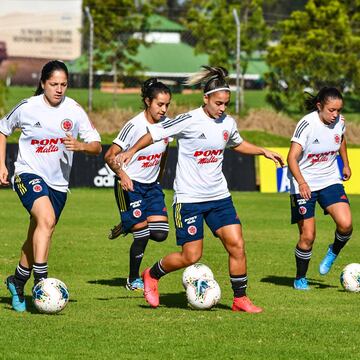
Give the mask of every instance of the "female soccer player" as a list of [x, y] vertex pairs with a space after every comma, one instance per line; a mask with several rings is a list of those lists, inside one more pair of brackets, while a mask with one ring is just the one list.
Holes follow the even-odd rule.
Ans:
[[121, 222], [111, 230], [109, 238], [113, 239], [122, 234], [132, 233], [134, 238], [130, 250], [130, 270], [126, 285], [127, 290], [138, 290], [143, 291], [144, 286], [139, 274], [140, 265], [149, 239], [159, 242], [166, 240], [169, 231], [168, 220], [163, 191], [159, 182], [159, 178], [164, 166], [167, 152], [168, 137], [136, 153], [133, 159], [123, 171], [117, 162], [116, 156], [136, 143], [137, 140], [147, 133], [147, 129], [150, 125], [166, 120], [166, 113], [171, 101], [171, 92], [169, 88], [155, 78], [151, 78], [143, 83], [141, 95], [145, 110], [127, 122], [105, 155], [105, 161], [116, 174], [114, 188], [116, 201], [119, 209]]
[[223, 156], [225, 148], [229, 147], [242, 154], [262, 155], [282, 165], [283, 161], [280, 155], [243, 140], [238, 132], [235, 120], [229, 116], [225, 112], [230, 100], [230, 88], [226, 81], [227, 72], [224, 68], [203, 66], [203, 70], [188, 79], [187, 84], [191, 85], [204, 82], [203, 106], [199, 108], [178, 116], [175, 120], [170, 120], [149, 126], [149, 133], [143, 137], [131, 148], [120, 156], [120, 160], [126, 165], [137, 150], [172, 135], [178, 140], [178, 161], [174, 185], [175, 195], [173, 208], [176, 230], [177, 244], [182, 246], [182, 250], [168, 255], [143, 272], [144, 288], [144, 294], [147, 301], [155, 309], [159, 304], [158, 281], [162, 276], [195, 263], [201, 258], [203, 246], [203, 221], [205, 221], [215, 236], [219, 237], [229, 255], [229, 266], [230, 280], [234, 294], [232, 310], [254, 313], [262, 312], [261, 308], [254, 305], [246, 295], [247, 277], [245, 248], [241, 225], [232, 201], [222, 169]]
[[[323, 87], [316, 96], [310, 96], [306, 102], [306, 107], [311, 112], [302, 118], [298, 123], [292, 138], [288, 158], [290, 184], [291, 214], [291, 223], [298, 223], [299, 239], [295, 251], [296, 267], [297, 271], [294, 283], [294, 288], [300, 290], [310, 290], [306, 277], [316, 233], [315, 224], [315, 205], [317, 201], [326, 214], [330, 214], [336, 225], [334, 242], [329, 247], [326, 255], [320, 264], [319, 271], [321, 275], [327, 274], [340, 251], [351, 237], [352, 231], [352, 218], [348, 199], [341, 181], [350, 180], [351, 174], [347, 153], [346, 141], [344, 136], [345, 130], [345, 119], [340, 115], [343, 105], [343, 99], [341, 93], [335, 88]], [[342, 179], [338, 171], [337, 156], [339, 152], [343, 163]]]
[[[8, 171], [5, 164], [6, 138], [17, 128], [21, 128], [21, 135], [19, 141], [19, 150], [15, 167], [14, 187], [23, 205], [30, 214], [30, 221], [26, 242], [23, 244], [19, 263], [14, 273], [5, 280], [12, 297], [12, 305], [13, 309], [21, 312], [26, 310], [24, 294], [24, 287], [33, 270], [35, 284], [48, 275], [48, 257], [52, 235], [66, 201], [69, 179], [73, 158], [73, 152], [83, 152], [96, 155], [101, 152], [100, 136], [92, 125], [83, 109], [73, 100], [64, 95], [68, 86], [68, 70], [64, 63], [58, 60], [49, 62], [43, 67], [39, 84], [34, 97], [23, 100], [6, 116], [0, 122], [0, 185], [8, 185]], [[83, 141], [77, 141], [78, 134]]]

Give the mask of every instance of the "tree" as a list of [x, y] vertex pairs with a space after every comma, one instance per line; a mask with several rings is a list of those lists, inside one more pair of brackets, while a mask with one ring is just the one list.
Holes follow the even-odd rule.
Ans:
[[[360, 42], [357, 29], [353, 27], [349, 13], [350, 8], [345, 6], [343, 1], [309, 0], [303, 11], [295, 11], [288, 20], [282, 21], [280, 25], [281, 36], [280, 41], [276, 46], [271, 46], [268, 50], [267, 61], [271, 69], [267, 77], [270, 89], [268, 100], [276, 109], [288, 111], [295, 110], [302, 110], [304, 88], [309, 88], [317, 91], [324, 86], [335, 86], [341, 89], [347, 88], [360, 89], [360, 60], [359, 56]], [[353, 12], [354, 21], [356, 21], [357, 13]], [[353, 6], [354, 2], [349, 2]]]
[[210, 65], [218, 66], [222, 66], [230, 70], [236, 69], [236, 26], [233, 15], [233, 9], [237, 10], [240, 16], [241, 30], [241, 58], [242, 90], [244, 87], [244, 76], [247, 70], [249, 62], [255, 51], [262, 50], [266, 47], [269, 31], [263, 19], [262, 4], [262, 0], [246, 0], [242, 1], [234, 0], [189, 0], [187, 4], [188, 8], [186, 22], [186, 24], [196, 39], [196, 44], [195, 48], [197, 52], [203, 52], [209, 54], [209, 59]]
[[[94, 23], [94, 62], [95, 68], [107, 71], [114, 71], [115, 77], [118, 72], [123, 73], [131, 74], [140, 69], [141, 69], [141, 64], [134, 60], [134, 55], [136, 55], [139, 45], [144, 42], [140, 34], [147, 30], [147, 20], [153, 8], [165, 3], [165, 0], [144, 1], [124, 0], [83, 0], [83, 7], [88, 6], [92, 15]], [[134, 36], [135, 33], [140, 36]]]

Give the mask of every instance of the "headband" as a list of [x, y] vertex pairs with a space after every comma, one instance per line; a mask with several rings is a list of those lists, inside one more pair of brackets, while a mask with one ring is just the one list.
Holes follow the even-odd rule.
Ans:
[[208, 91], [205, 93], [204, 94], [204, 95], [208, 95], [215, 92], [222, 91], [229, 91], [229, 92], [231, 91], [229, 87], [221, 87], [219, 88], [218, 88]]

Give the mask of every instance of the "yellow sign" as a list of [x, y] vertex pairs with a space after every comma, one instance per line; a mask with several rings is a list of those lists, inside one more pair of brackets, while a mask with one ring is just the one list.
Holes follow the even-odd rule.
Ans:
[[[261, 156], [259, 160], [260, 191], [265, 193], [284, 192], [289, 191], [289, 181], [287, 178], [287, 166], [283, 168], [276, 168], [273, 162]], [[348, 149], [348, 154], [350, 166], [352, 173], [351, 179], [343, 183], [347, 194], [360, 194], [360, 149]], [[289, 148], [269, 148], [281, 154], [286, 161]]]

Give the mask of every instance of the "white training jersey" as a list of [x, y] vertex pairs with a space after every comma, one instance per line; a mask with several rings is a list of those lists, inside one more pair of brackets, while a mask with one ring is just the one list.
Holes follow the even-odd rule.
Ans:
[[[123, 169], [130, 178], [141, 183], [152, 183], [156, 181], [159, 175], [161, 159], [165, 153], [169, 140], [168, 136], [161, 141], [155, 143], [135, 153], [131, 160], [124, 169]], [[148, 132], [148, 127], [151, 125], [146, 118], [144, 112], [142, 112], [126, 123], [118, 135], [116, 139], [113, 140], [113, 143], [121, 147], [125, 151], [135, 144], [140, 138]], [[166, 116], [163, 121], [167, 120]]]
[[[343, 134], [345, 133], [345, 125], [344, 118], [340, 115], [333, 124], [327, 125], [321, 121], [317, 111], [315, 111], [303, 117], [298, 123], [290, 141], [300, 144], [303, 150], [302, 156], [299, 160], [299, 168], [305, 180], [312, 191], [317, 191], [333, 184], [342, 183], [337, 163], [337, 156], [341, 143]], [[290, 194], [299, 194], [299, 185], [288, 169], [288, 176], [290, 180]]]
[[7, 136], [11, 135], [16, 128], [21, 128], [21, 134], [19, 140], [19, 149], [17, 159], [15, 163], [15, 174], [28, 173], [35, 174], [42, 177], [48, 186], [58, 191], [65, 192], [68, 190], [68, 186], [73, 157], [73, 151], [67, 150], [64, 144], [65, 133], [70, 132], [75, 139], [79, 135], [82, 140], [86, 142], [101, 141], [100, 136], [91, 123], [87, 115], [80, 105], [76, 103], [73, 99], [65, 97], [61, 103], [55, 107], [49, 105], [45, 102], [43, 93], [22, 101], [7, 115], [0, 121], [0, 132]]
[[240, 144], [243, 140], [238, 132], [235, 120], [231, 117], [225, 114], [220, 119], [213, 119], [207, 116], [202, 107], [180, 115], [173, 120], [168, 120], [161, 123], [149, 126], [149, 131], [154, 141], [158, 141], [167, 137], [173, 136], [177, 139], [178, 145], [178, 160], [174, 184], [175, 196], [175, 202], [184, 203], [189, 203], [202, 202], [222, 199], [230, 196], [226, 180], [222, 171], [222, 166], [224, 151], [226, 147], [234, 147]]

